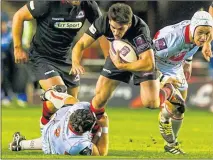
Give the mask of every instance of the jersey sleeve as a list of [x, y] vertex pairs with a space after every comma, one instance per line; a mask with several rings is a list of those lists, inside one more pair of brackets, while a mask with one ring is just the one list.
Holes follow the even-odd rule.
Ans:
[[96, 40], [97, 39], [101, 36], [104, 35], [104, 26], [105, 28], [104, 23], [105, 25], [103, 16], [99, 17], [101, 18], [96, 19], [88, 29], [86, 32], [86, 34], [90, 35], [90, 36]]
[[67, 151], [70, 155], [90, 155], [92, 154], [93, 144], [92, 142], [88, 140], [89, 141], [85, 141], [81, 142], [83, 141], [77, 143], [73, 146]]
[[35, 19], [42, 17], [47, 13], [48, 13], [49, 9], [50, 3], [49, 1], [43, 1], [31, 0], [33, 1], [29, 1], [27, 4], [27, 6], [30, 12]]
[[138, 32], [136, 37], [133, 39], [133, 43], [136, 49], [137, 54], [140, 54], [146, 51], [146, 50], [153, 49], [152, 40], [150, 36], [150, 31], [148, 27], [149, 26], [145, 26], [145, 27], [140, 28]]
[[172, 56], [173, 56], [172, 53], [176, 53], [177, 50], [181, 49], [180, 46], [181, 46], [180, 44], [182, 40], [180, 40], [182, 39], [177, 37], [180, 37], [176, 35], [171, 32], [167, 33], [165, 35], [159, 36], [155, 39], [153, 41], [156, 53], [155, 51], [155, 54], [159, 57], [164, 58], [168, 58]]
[[91, 24], [98, 18], [101, 17], [102, 14], [96, 2], [94, 1], [87, 1], [88, 6], [86, 7], [85, 8], [86, 13], [86, 17]]

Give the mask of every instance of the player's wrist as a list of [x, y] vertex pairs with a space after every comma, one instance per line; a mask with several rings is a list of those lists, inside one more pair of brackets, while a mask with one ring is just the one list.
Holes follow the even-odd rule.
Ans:
[[72, 60], [72, 64], [75, 65], [80, 65], [80, 61], [74, 60]]
[[14, 45], [14, 49], [17, 50], [21, 50], [22, 49], [22, 45], [20, 44], [18, 45]]
[[103, 133], [107, 134], [109, 130], [108, 127], [102, 127], [101, 129], [102, 133]]

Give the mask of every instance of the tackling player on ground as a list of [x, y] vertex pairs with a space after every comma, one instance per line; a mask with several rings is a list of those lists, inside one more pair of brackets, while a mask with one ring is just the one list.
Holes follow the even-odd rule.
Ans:
[[[52, 117], [50, 121], [44, 126], [41, 138], [30, 140], [26, 140], [19, 132], [15, 132], [13, 140], [10, 144], [10, 148], [9, 149], [13, 151], [28, 150], [42, 149], [45, 154], [57, 154], [80, 155], [98, 155], [103, 156], [107, 155], [108, 151], [108, 118], [106, 114], [99, 120], [97, 121], [95, 114], [90, 110], [90, 103], [86, 102], [80, 102], [75, 98], [65, 93], [56, 92], [61, 89], [65, 86], [55, 86], [54, 88], [47, 91], [42, 95], [42, 98], [51, 102], [56, 106], [55, 110], [58, 110]], [[101, 127], [98, 132], [94, 136], [91, 132], [95, 124], [96, 122]]]
[[[162, 85], [163, 86], [170, 78], [177, 79], [181, 84], [176, 83], [176, 88], [181, 94], [184, 100], [186, 99], [188, 86], [187, 81], [191, 77], [192, 62], [192, 58], [199, 48], [200, 47], [204, 46], [202, 51], [204, 56], [208, 61], [211, 56], [211, 52], [209, 46], [212, 39], [212, 32], [213, 20], [211, 16], [208, 12], [202, 11], [197, 11], [193, 16], [191, 20], [184, 20], [179, 23], [165, 27], [157, 32], [155, 36], [153, 41], [156, 51], [155, 60], [156, 58], [156, 65], [159, 70], [162, 74], [160, 78]], [[175, 154], [182, 154], [185, 152], [180, 149], [177, 139], [179, 130], [181, 126], [184, 116], [185, 106], [180, 106], [174, 102], [169, 104], [169, 102], [162, 106], [161, 111], [159, 115], [159, 123], [160, 133], [167, 143], [164, 147], [165, 151]]]

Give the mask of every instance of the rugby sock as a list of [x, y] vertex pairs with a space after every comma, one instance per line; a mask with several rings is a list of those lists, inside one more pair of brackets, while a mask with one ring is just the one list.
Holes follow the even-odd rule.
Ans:
[[172, 124], [172, 128], [175, 136], [177, 139], [179, 131], [183, 122], [183, 119], [173, 119], [173, 117], [171, 120]]
[[160, 121], [163, 122], [169, 122], [171, 118], [171, 113], [168, 107], [168, 105], [164, 104], [163, 104], [161, 109], [160, 116]]
[[104, 107], [100, 108], [98, 108], [98, 109], [93, 106], [92, 101], [90, 104], [90, 110], [95, 113], [95, 114], [98, 120], [99, 119], [103, 116], [103, 115], [105, 111], [105, 108]]
[[38, 139], [28, 140], [22, 140], [19, 145], [20, 145], [22, 150], [41, 150], [42, 148], [42, 139], [40, 138], [36, 138]]
[[49, 109], [50, 105], [54, 105], [53, 104], [49, 102], [48, 104], [48, 101], [43, 101], [43, 107], [41, 121], [42, 124], [45, 125], [49, 122], [50, 118], [54, 113], [55, 112], [53, 112]]

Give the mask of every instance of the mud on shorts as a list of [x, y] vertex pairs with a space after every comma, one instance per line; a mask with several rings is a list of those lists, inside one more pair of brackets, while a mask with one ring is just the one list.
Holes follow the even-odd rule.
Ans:
[[65, 84], [68, 88], [74, 88], [80, 85], [80, 76], [78, 75], [69, 75], [69, 72], [71, 68], [71, 64], [64, 62], [57, 62], [53, 60], [48, 59], [44, 57], [36, 56], [31, 56], [30, 59], [30, 64], [32, 67], [33, 72], [37, 81], [46, 79], [57, 76], [61, 76]]
[[106, 60], [103, 68], [101, 72], [101, 75], [110, 79], [117, 80], [125, 83], [129, 83], [131, 79], [132, 75], [133, 77], [133, 81], [134, 85], [138, 85], [142, 82], [150, 80], [156, 80], [157, 78], [157, 73], [156, 71], [148, 72], [132, 72], [120, 70], [116, 68], [109, 56], [108, 56]]

